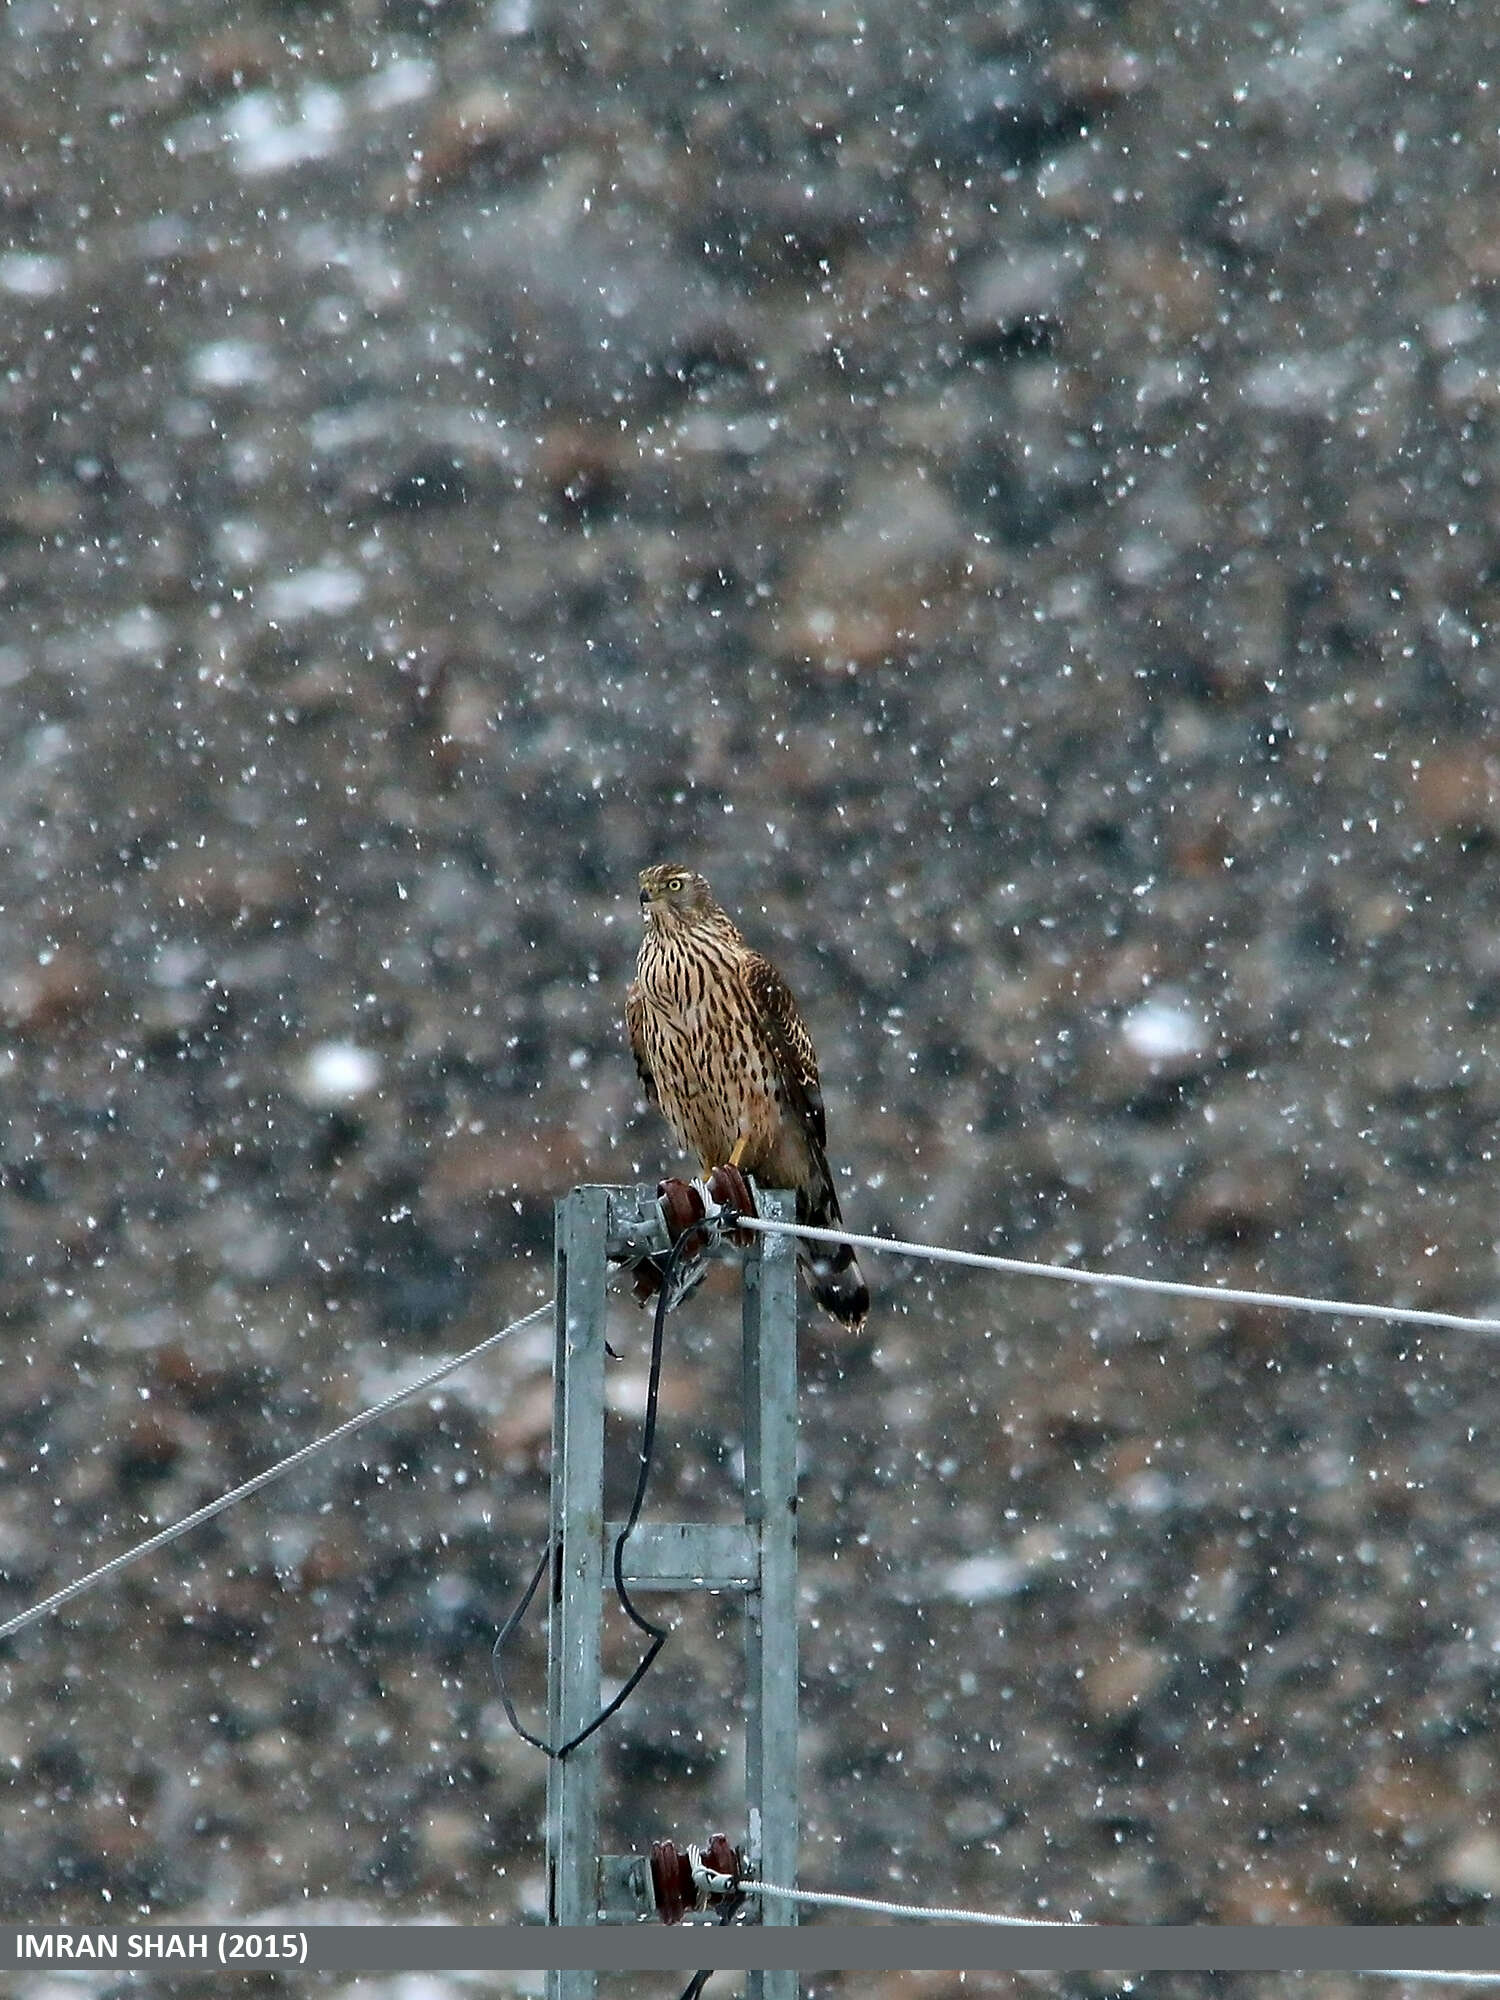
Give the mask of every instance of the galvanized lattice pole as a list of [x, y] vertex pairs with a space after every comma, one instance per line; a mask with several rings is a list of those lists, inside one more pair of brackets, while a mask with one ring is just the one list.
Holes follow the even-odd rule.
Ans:
[[[743, 1525], [641, 1522], [626, 1548], [625, 1577], [631, 1588], [740, 1590], [745, 1596], [746, 1861], [754, 1875], [793, 1887], [797, 1854], [797, 1416], [795, 1251], [786, 1236], [757, 1236], [744, 1261], [742, 1390], [745, 1486]], [[549, 1737], [566, 1742], [601, 1708], [601, 1640], [604, 1582], [617, 1524], [603, 1520], [605, 1284], [608, 1252], [666, 1247], [653, 1189], [583, 1187], [559, 1202], [557, 1212], [556, 1352], [551, 1503], [555, 1556], [549, 1616]], [[645, 1858], [600, 1853], [599, 1786], [608, 1725], [549, 1768], [547, 1808], [548, 1916], [554, 1926], [630, 1922], [655, 1912]], [[749, 2000], [797, 2000], [797, 1973], [767, 1970], [748, 1974]], [[598, 1975], [588, 1971], [548, 1973], [547, 2000], [593, 2000]], [[760, 1189], [757, 1207], [767, 1220], [793, 1220], [792, 1196]], [[796, 1924], [796, 1906], [777, 1898], [759, 1910], [765, 1925]], [[663, 1838], [707, 1834], [663, 1826]]]
[[[601, 1622], [603, 1566], [603, 1454], [608, 1188], [595, 1186], [576, 1189], [556, 1206], [555, 1360], [550, 1512], [554, 1568], [549, 1594], [548, 1738], [554, 1744], [564, 1743], [585, 1726], [601, 1705]], [[596, 1733], [568, 1755], [548, 1764], [547, 1813], [548, 1921], [554, 1925], [588, 1925], [597, 1921], [600, 1738]], [[561, 1971], [548, 1974], [548, 2000], [592, 2000], [597, 1985], [594, 1973]]]
[[[799, 1822], [797, 1788], [798, 1682], [796, 1261], [791, 1237], [759, 1235], [744, 1262], [742, 1303], [745, 1506], [747, 1528], [758, 1545], [759, 1590], [749, 1590], [746, 1601], [746, 1777], [749, 1865], [753, 1874], [786, 1887], [795, 1887]], [[797, 1974], [783, 1970], [752, 1972], [748, 1978], [749, 2000], [796, 2000]], [[761, 1905], [762, 1925], [796, 1924], [797, 1905], [777, 1897]], [[794, 1220], [794, 1198], [780, 1194], [759, 1197], [760, 1213], [768, 1220]]]

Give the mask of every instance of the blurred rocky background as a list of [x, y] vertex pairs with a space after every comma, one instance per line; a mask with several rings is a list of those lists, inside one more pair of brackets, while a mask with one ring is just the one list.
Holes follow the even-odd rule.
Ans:
[[[709, 5], [707, 0], [12, 1], [0, 25], [0, 1605], [11, 1614], [540, 1300], [550, 1284], [551, 1199], [578, 1180], [654, 1180], [676, 1157], [637, 1093], [617, 1022], [647, 861], [694, 859], [800, 992], [820, 1048], [853, 1226], [1134, 1272], [1494, 1313], [1500, 1068], [1497, 28], [1487, 9], [1377, 0]], [[814, 1887], [1129, 1922], [1489, 1922], [1500, 1887], [1499, 1355], [1486, 1339], [1074, 1292], [871, 1260], [878, 1303], [857, 1351], [805, 1329], [803, 1876]], [[550, 1347], [543, 1329], [0, 1650], [0, 1911], [79, 1922], [292, 1910], [511, 1922], [540, 1916], [543, 1762], [506, 1730], [487, 1650], [545, 1528]], [[612, 1735], [611, 1844], [737, 1832], [735, 1618], [699, 1604]], [[732, 1506], [735, 1291], [729, 1274], [673, 1323], [657, 1508]], [[645, 1322], [619, 1308], [613, 1449], [627, 1477], [644, 1376]], [[518, 1671], [536, 1701], [543, 1641], [530, 1635]]]

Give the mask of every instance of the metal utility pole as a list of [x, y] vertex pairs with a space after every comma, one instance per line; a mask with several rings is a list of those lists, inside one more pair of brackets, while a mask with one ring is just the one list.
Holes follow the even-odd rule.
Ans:
[[[793, 1888], [797, 1855], [797, 1416], [795, 1250], [791, 1237], [758, 1235], [744, 1256], [742, 1397], [745, 1480], [743, 1524], [640, 1523], [626, 1545], [624, 1576], [632, 1591], [736, 1590], [745, 1597], [746, 1820], [743, 1843], [748, 1874]], [[605, 1284], [609, 1256], [666, 1248], [666, 1234], [653, 1189], [589, 1186], [576, 1189], [557, 1204], [555, 1390], [550, 1519], [556, 1554], [549, 1614], [549, 1739], [562, 1744], [586, 1726], [601, 1708], [601, 1625], [607, 1567], [620, 1524], [604, 1520]], [[609, 1724], [550, 1766], [547, 1802], [548, 1917], [554, 1926], [632, 1922], [654, 1912], [646, 1857], [600, 1855], [599, 1776], [609, 1738]], [[789, 1970], [749, 1973], [750, 2000], [796, 2000], [797, 1975]], [[596, 1973], [549, 1972], [547, 2000], [594, 2000]], [[759, 1189], [756, 1206], [765, 1220], [794, 1220], [792, 1196]], [[763, 1925], [795, 1924], [797, 1906], [777, 1897], [760, 1905]]]

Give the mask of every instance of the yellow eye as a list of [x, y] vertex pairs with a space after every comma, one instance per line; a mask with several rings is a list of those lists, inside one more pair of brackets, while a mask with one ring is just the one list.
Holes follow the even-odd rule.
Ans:
[[676, 894], [681, 892], [685, 885], [682, 877], [678, 876], [670, 879], [666, 885], [668, 893]]

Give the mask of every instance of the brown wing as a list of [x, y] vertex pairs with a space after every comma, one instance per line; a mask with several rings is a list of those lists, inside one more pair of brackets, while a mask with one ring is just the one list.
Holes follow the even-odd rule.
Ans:
[[819, 1153], [826, 1147], [826, 1124], [815, 1049], [790, 988], [774, 966], [757, 952], [746, 952], [742, 962], [742, 972], [758, 1025], [778, 1071], [789, 1108], [812, 1138]]
[[625, 1008], [625, 1023], [631, 1050], [645, 1096], [651, 1104], [659, 1106], [660, 1100], [658, 1088], [647, 1060], [643, 1030], [644, 1002], [637, 984], [633, 983], [627, 989]]

